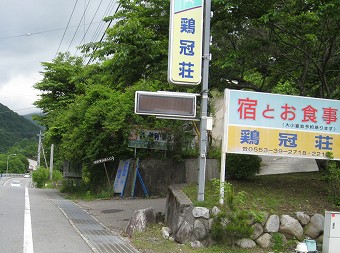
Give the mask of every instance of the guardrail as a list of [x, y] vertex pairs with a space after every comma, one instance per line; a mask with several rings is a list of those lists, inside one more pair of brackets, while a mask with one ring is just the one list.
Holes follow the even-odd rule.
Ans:
[[0, 174], [0, 177], [24, 177], [25, 174], [13, 174], [7, 173], [9, 174], [5, 173], [2, 173], [4, 174]]

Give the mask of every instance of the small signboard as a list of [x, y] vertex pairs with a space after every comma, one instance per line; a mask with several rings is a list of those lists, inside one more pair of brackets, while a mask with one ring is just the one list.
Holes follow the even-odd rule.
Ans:
[[114, 156], [110, 156], [112, 157], [104, 158], [100, 159], [93, 162], [93, 164], [98, 164], [110, 161], [113, 161], [114, 160]]
[[77, 161], [67, 161], [65, 160], [63, 164], [63, 176], [66, 178], [81, 178], [82, 176], [82, 163]]
[[170, 83], [187, 85], [198, 85], [201, 81], [202, 50], [203, 30], [203, 0], [171, 0], [170, 27], [169, 55], [168, 64], [168, 80]]
[[196, 118], [196, 94], [185, 93], [177, 92], [157, 92], [137, 91], [135, 94], [135, 113], [137, 114], [152, 115], [169, 117], [190, 118]]
[[319, 159], [329, 159], [327, 152], [332, 154], [336, 160], [340, 160], [340, 130], [339, 123], [340, 101], [297, 96], [293, 96], [234, 90], [225, 90], [225, 99], [226, 109], [224, 117], [224, 140], [223, 151], [227, 153], [242, 153], [260, 155], [282, 156]]
[[128, 147], [137, 148], [152, 149], [163, 150], [167, 150], [167, 146], [169, 138], [173, 138], [167, 133], [163, 131], [155, 130], [149, 130], [145, 129], [145, 130], [142, 129], [138, 131], [132, 131], [130, 134], [128, 142]]
[[114, 193], [120, 193], [122, 197], [123, 196], [127, 178], [129, 170], [130, 163], [131, 159], [127, 159], [129, 160], [121, 160], [119, 163], [119, 165], [114, 183]]

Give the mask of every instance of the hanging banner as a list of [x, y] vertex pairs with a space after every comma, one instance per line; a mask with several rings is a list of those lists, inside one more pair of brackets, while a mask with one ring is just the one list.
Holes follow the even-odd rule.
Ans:
[[170, 27], [170, 31], [168, 69], [168, 80], [170, 83], [187, 85], [198, 85], [201, 81], [202, 50], [203, 32], [203, 8], [204, 0], [171, 0]]
[[297, 96], [293, 96], [244, 91], [230, 90], [225, 90], [225, 100], [226, 108], [224, 118], [225, 118], [224, 135], [224, 152], [231, 153], [242, 153], [260, 155], [287, 156], [292, 157], [324, 159], [328, 159], [331, 154], [336, 160], [340, 160], [340, 129], [338, 115], [340, 112], [340, 101]]

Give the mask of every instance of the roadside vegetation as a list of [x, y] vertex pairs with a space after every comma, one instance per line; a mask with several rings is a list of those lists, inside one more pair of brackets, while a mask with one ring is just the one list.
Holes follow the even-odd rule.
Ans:
[[[224, 184], [224, 204], [220, 205], [220, 180], [216, 179], [206, 182], [205, 191], [205, 201], [197, 201], [198, 187], [196, 183], [184, 186], [182, 190], [191, 200], [195, 206], [207, 207], [211, 210], [215, 205], [222, 211], [214, 219], [211, 233], [214, 245], [201, 249], [194, 249], [189, 245], [182, 245], [162, 238], [161, 233], [162, 224], [153, 225], [144, 233], [138, 233], [132, 239], [134, 244], [143, 252], [189, 252], [254, 253], [268, 252], [269, 249], [255, 248], [249, 250], [235, 247], [234, 243], [238, 239], [250, 237], [253, 231], [249, 224], [249, 217], [260, 223], [264, 222], [265, 213], [280, 215], [284, 214], [294, 216], [296, 212], [300, 211], [310, 215], [317, 213], [324, 215], [325, 210], [340, 211], [340, 205], [339, 201], [340, 171], [339, 162], [332, 160], [331, 153], [326, 166], [322, 172], [311, 172], [256, 176], [260, 169], [260, 159], [255, 156], [235, 155], [229, 154], [227, 158], [228, 172], [228, 179]], [[288, 240], [287, 244], [283, 244], [282, 237], [275, 232], [272, 236], [272, 245], [270, 250], [274, 252], [293, 252], [298, 242], [296, 239]], [[228, 225], [223, 225], [225, 220], [229, 220]], [[172, 251], [168, 249], [177, 249]]]
[[[197, 184], [186, 185], [183, 190], [193, 202], [195, 206], [202, 206], [210, 208], [217, 206], [223, 210], [230, 210], [230, 206], [231, 200], [227, 196], [227, 192], [233, 195], [233, 205], [232, 209], [237, 212], [245, 210], [261, 220], [261, 212], [267, 212], [271, 214], [287, 214], [291, 215], [298, 211], [302, 211], [310, 215], [317, 213], [324, 214], [325, 210], [340, 211], [340, 205], [336, 205], [332, 200], [329, 183], [319, 172], [311, 172], [307, 173], [299, 173], [276, 175], [257, 176], [244, 180], [228, 180], [226, 194], [225, 205], [221, 206], [219, 203], [219, 196], [218, 192], [219, 184], [218, 180], [214, 180], [207, 182], [205, 192], [205, 201], [201, 202], [197, 201]], [[135, 246], [143, 252], [181, 252], [185, 253], [196, 252], [204, 252], [211, 253], [215, 252], [226, 253], [255, 253], [268, 252], [268, 249], [255, 248], [250, 250], [237, 248], [225, 243], [223, 240], [217, 240], [214, 246], [202, 249], [194, 249], [187, 245], [181, 245], [165, 239], [161, 236], [161, 230], [162, 224], [157, 224], [148, 228], [146, 232], [140, 233], [133, 236], [132, 241]], [[282, 246], [282, 241], [274, 235], [272, 249], [273, 252], [293, 252], [297, 244], [297, 240], [288, 241], [288, 245]], [[240, 215], [237, 224], [242, 224], [242, 218]], [[233, 231], [227, 231], [229, 238]], [[250, 231], [243, 230], [245, 236]], [[242, 229], [238, 228], [238, 232], [242, 233]], [[217, 230], [221, 236], [223, 232]]]
[[49, 176], [49, 171], [48, 169], [43, 167], [39, 167], [37, 170], [33, 171], [32, 176], [32, 181], [37, 188], [57, 188], [59, 185], [63, 180], [63, 176], [61, 172], [57, 170], [53, 170], [52, 174], [52, 178], [50, 181]]
[[[161, 0], [139, 0], [133, 1], [121, 0], [117, 2], [120, 7], [112, 16], [105, 17], [105, 21], [109, 24], [105, 35], [101, 41], [88, 43], [79, 48], [81, 53], [75, 57], [68, 52], [61, 52], [51, 61], [42, 63], [42, 79], [34, 85], [41, 97], [34, 104], [44, 112], [34, 118], [45, 128], [43, 140], [45, 147], [55, 144], [55, 154], [56, 168], [61, 169], [64, 160], [73, 163], [81, 163], [90, 194], [97, 194], [103, 191], [106, 175], [103, 166], [92, 164], [99, 159], [113, 156], [119, 160], [134, 157], [134, 149], [127, 144], [132, 131], [153, 130], [167, 132], [169, 147], [165, 155], [169, 158], [181, 159], [189, 156], [194, 157], [198, 153], [190, 151], [198, 148], [194, 138], [199, 135], [197, 124], [189, 121], [164, 120], [134, 114], [134, 91], [163, 91], [200, 93], [200, 86], [186, 87], [169, 84], [167, 80], [170, 2]], [[325, 2], [308, 0], [303, 2], [295, 0], [286, 1], [272, 0], [268, 1], [212, 0], [212, 10], [214, 14], [211, 20], [211, 52], [213, 56], [210, 63], [209, 94], [211, 102], [226, 89], [243, 89], [252, 91], [335, 99], [340, 99], [339, 78], [339, 6], [335, 0]], [[140, 150], [138, 152], [139, 157], [161, 157], [157, 150]], [[208, 150], [215, 148], [210, 138]], [[213, 104], [209, 104], [210, 113], [214, 113]]]

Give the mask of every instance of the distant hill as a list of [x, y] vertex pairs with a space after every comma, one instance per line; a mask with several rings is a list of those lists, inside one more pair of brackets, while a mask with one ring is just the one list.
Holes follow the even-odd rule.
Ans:
[[41, 115], [41, 113], [39, 112], [35, 113], [32, 113], [24, 115], [22, 115], [23, 117], [32, 123], [37, 126], [41, 129], [45, 128], [44, 127], [40, 125], [35, 121], [32, 119], [34, 115]]
[[0, 152], [6, 152], [7, 149], [12, 146], [17, 142], [25, 138], [31, 138], [37, 135], [41, 128], [32, 122], [28, 120], [24, 117], [19, 115], [0, 103]]

